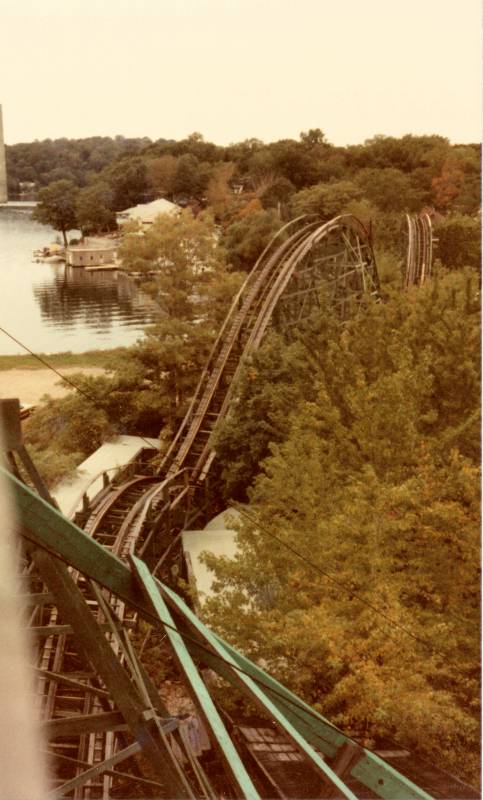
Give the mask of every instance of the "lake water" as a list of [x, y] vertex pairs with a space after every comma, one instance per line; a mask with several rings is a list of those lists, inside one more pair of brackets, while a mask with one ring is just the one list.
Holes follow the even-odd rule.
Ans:
[[[58, 234], [50, 228], [32, 220], [31, 211], [1, 207], [0, 212], [0, 326], [36, 353], [77, 352], [131, 345], [143, 335], [144, 327], [155, 320], [156, 311], [153, 301], [138, 289], [132, 280], [121, 272], [87, 272], [83, 269], [67, 266], [62, 262], [54, 263], [34, 262], [33, 251], [55, 241]], [[0, 354], [20, 354], [26, 351], [0, 331]]]

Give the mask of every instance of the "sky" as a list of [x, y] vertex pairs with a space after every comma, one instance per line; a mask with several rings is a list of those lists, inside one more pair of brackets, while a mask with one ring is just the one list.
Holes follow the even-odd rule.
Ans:
[[94, 135], [180, 139], [199, 131], [205, 139], [223, 145], [254, 137], [266, 142], [299, 137], [300, 132], [319, 127], [334, 145], [358, 144], [376, 135], [440, 134], [457, 143], [481, 141], [481, 0], [0, 0], [0, 102], [3, 106], [4, 133], [6, 144], [61, 137], [80, 138]]

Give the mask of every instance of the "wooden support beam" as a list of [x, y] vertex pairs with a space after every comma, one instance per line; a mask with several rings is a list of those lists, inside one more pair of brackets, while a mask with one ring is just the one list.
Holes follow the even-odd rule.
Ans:
[[[32, 626], [28, 627], [29, 634], [37, 638], [47, 638], [52, 635], [69, 635], [73, 633], [73, 626], [66, 624], [50, 624], [52, 625], [38, 626]], [[99, 629], [103, 631], [109, 631], [112, 629], [105, 623], [99, 624]]]
[[41, 593], [19, 595], [18, 598], [19, 602], [23, 607], [28, 606], [33, 606], [46, 604], [50, 604], [54, 602], [54, 597], [52, 593], [48, 592], [39, 592]]
[[[164, 787], [156, 781], [144, 778], [138, 775], [119, 771], [112, 768], [113, 764], [103, 769], [103, 773], [117, 777], [122, 780], [127, 780], [142, 785], [144, 785], [159, 789]], [[91, 769], [93, 764], [84, 760], [66, 756], [58, 752], [47, 751], [43, 751], [45, 756], [49, 759], [53, 759], [71, 763]], [[128, 748], [126, 748], [122, 751], [118, 751], [125, 753]], [[140, 745], [135, 743], [136, 746], [141, 750]], [[100, 763], [104, 765], [105, 761]], [[55, 792], [59, 790], [56, 788]]]
[[155, 722], [152, 718], [152, 710], [139, 700], [135, 687], [117, 658], [86, 604], [82, 595], [64, 564], [44, 551], [38, 549], [30, 551], [30, 554], [46, 584], [56, 597], [56, 604], [70, 621], [75, 632], [78, 643], [107, 688], [121, 713], [133, 736], [139, 741], [146, 756], [149, 760], [163, 788], [162, 796], [166, 798], [191, 798], [192, 794], [184, 780], [166, 740], [160, 733]]
[[81, 690], [86, 693], [90, 693], [100, 697], [109, 698], [109, 692], [78, 680], [73, 679], [55, 672], [34, 667], [35, 672], [42, 678], [75, 688]]
[[96, 732], [103, 732], [109, 730], [124, 730], [129, 729], [121, 712], [115, 711], [84, 715], [75, 715], [67, 717], [57, 718], [49, 720], [42, 725], [42, 732], [46, 739], [50, 741], [62, 736], [78, 736], [82, 734]]
[[[117, 711], [111, 711], [109, 712], [102, 712], [86, 715], [73, 715], [68, 717], [56, 718], [45, 722], [42, 726], [43, 733], [48, 740], [53, 740], [62, 736], [78, 736], [87, 733], [122, 730], [130, 730], [121, 712]], [[175, 731], [179, 726], [179, 721], [175, 718], [167, 720], [157, 718], [165, 734]]]
[[48, 795], [51, 800], [65, 797], [67, 793], [106, 772], [112, 770], [112, 767], [140, 752], [141, 748], [139, 743], [135, 742], [104, 761], [91, 767], [69, 781], [58, 787]]
[[[159, 624], [151, 605], [138, 589], [129, 569], [122, 561], [93, 540], [82, 530], [49, 505], [8, 471], [0, 467], [0, 472], [12, 490], [17, 504], [17, 514], [27, 541], [35, 542], [42, 548], [59, 555], [68, 563], [85, 575], [96, 581], [127, 603], [151, 624]], [[255, 664], [214, 634], [220, 644], [233, 658], [237, 666], [243, 669], [267, 691], [272, 701], [306, 739], [321, 750], [323, 742], [327, 741], [325, 753], [333, 757], [339, 746], [349, 739], [303, 701], [272, 678]], [[432, 800], [429, 794], [417, 786], [374, 753], [364, 748], [364, 756], [353, 769], [351, 775], [381, 798], [385, 800]], [[186, 644], [190, 654], [200, 659], [234, 684], [235, 671], [214, 654], [204, 648], [201, 637], [191, 635]], [[157, 580], [158, 588], [163, 585]]]
[[53, 635], [69, 635], [73, 633], [72, 626], [67, 624], [51, 624], [53, 625], [37, 626], [32, 626], [28, 628], [29, 634], [39, 639], [47, 638]]

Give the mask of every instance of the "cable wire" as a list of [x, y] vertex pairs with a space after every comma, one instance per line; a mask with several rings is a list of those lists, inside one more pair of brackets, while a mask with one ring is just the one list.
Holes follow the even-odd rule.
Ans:
[[[74, 383], [71, 379], [66, 376], [61, 374], [57, 369], [47, 362], [44, 358], [37, 354], [1, 326], [0, 327], [0, 331], [25, 350], [49, 369], [53, 371], [57, 375], [65, 382], [67, 383], [81, 395], [90, 402], [94, 404], [98, 410], [102, 410], [102, 402], [103, 398], [99, 397], [93, 397], [84, 390]], [[139, 434], [139, 438], [143, 440], [152, 450], [154, 446], [143, 436]]]
[[[242, 508], [237, 504], [235, 507], [238, 512], [249, 520], [252, 524], [256, 525], [258, 530], [273, 539], [286, 548], [293, 554], [300, 559], [308, 566], [337, 586], [342, 588], [352, 596], [371, 610], [381, 616], [392, 626], [400, 630], [432, 651], [432, 653], [441, 656], [448, 661], [448, 655], [434, 647], [432, 643], [422, 637], [415, 634], [400, 623], [388, 616], [387, 613], [359, 595], [349, 586], [345, 582], [338, 579], [321, 568], [289, 544], [278, 537], [256, 519], [250, 515]], [[459, 672], [464, 675], [463, 673], [454, 662], [450, 661], [451, 665]]]
[[[253, 682], [303, 713], [311, 717], [319, 723], [326, 724], [330, 729], [358, 745], [356, 741], [327, 720], [319, 715], [308, 706], [303, 706], [296, 700], [286, 696], [269, 685], [259, 678], [255, 677], [239, 666], [205, 645], [198, 639], [185, 632], [181, 631], [175, 626], [165, 621], [153, 613], [146, 612], [146, 608], [130, 600], [128, 604], [134, 608], [137, 612], [145, 618], [149, 617], [153, 626], [162, 626], [178, 634], [185, 641], [194, 644], [201, 650], [232, 669], [250, 678]], [[38, 548], [64, 563], [67, 567], [72, 567], [68, 560], [59, 553], [30, 537], [22, 528], [20, 532], [22, 537]], [[83, 575], [96, 583], [100, 582], [86, 571]], [[320, 733], [314, 732], [319, 738], [323, 739]], [[304, 717], [299, 717], [302, 721]]]

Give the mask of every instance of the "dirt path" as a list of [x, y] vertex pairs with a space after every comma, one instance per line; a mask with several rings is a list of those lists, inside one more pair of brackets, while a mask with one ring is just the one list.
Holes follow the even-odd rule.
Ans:
[[[59, 384], [61, 379], [52, 371], [48, 369], [16, 369], [0, 371], [0, 397], [7, 398], [18, 397], [22, 403], [37, 404], [45, 393], [57, 398], [65, 396], [69, 390]], [[105, 370], [99, 367], [69, 367], [65, 368], [59, 367], [59, 373], [69, 376], [80, 372], [85, 375], [92, 376], [98, 376], [104, 374]]]

